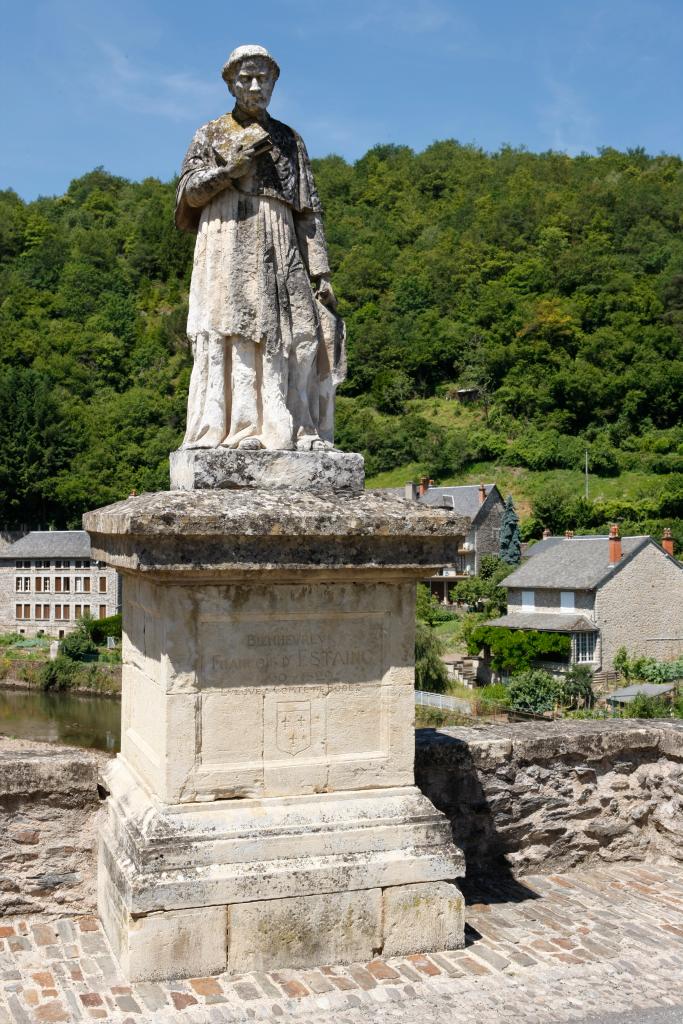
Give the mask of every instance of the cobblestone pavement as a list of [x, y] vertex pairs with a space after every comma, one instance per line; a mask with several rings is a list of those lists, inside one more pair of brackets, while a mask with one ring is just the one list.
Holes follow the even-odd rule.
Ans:
[[117, 1024], [221, 1024], [225, 1022], [305, 1020], [333, 1024], [458, 1024], [475, 1020], [477, 1024], [533, 1024], [602, 1019], [608, 1014], [628, 1014], [631, 1021], [683, 1021], [683, 868], [614, 865], [570, 874], [496, 880], [464, 886], [468, 901], [466, 949], [339, 967], [208, 978], [129, 985], [121, 978], [97, 919], [89, 916], [48, 922], [14, 920], [0, 925], [0, 1024], [103, 1020]]

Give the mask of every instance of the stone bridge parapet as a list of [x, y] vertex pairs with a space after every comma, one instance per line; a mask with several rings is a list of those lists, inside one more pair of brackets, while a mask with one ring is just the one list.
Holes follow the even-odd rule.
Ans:
[[455, 842], [464, 850], [469, 875], [491, 870], [496, 863], [515, 874], [544, 873], [568, 870], [584, 862], [643, 861], [669, 863], [683, 862], [683, 720], [563, 720], [552, 722], [417, 730], [416, 779], [421, 789], [451, 821]]

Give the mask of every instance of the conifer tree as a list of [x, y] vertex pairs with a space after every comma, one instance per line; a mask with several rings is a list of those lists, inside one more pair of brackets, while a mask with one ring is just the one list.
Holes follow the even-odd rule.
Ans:
[[521, 547], [519, 527], [519, 520], [511, 494], [506, 499], [502, 520], [500, 534], [500, 546], [499, 551], [501, 559], [509, 565], [518, 565], [521, 560]]

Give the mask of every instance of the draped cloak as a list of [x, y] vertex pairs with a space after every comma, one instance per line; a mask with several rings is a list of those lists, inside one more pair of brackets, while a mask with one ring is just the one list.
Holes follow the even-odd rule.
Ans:
[[214, 196], [203, 208], [191, 207], [185, 193], [193, 175], [229, 162], [232, 146], [245, 127], [230, 112], [198, 129], [185, 156], [177, 189], [176, 223], [179, 228], [197, 232], [188, 317], [188, 335], [194, 339], [202, 330], [281, 347], [286, 354], [295, 338], [320, 332], [320, 321], [308, 278], [330, 273], [319, 201], [304, 143], [298, 134], [283, 123], [268, 117], [262, 125], [269, 133], [274, 148], [253, 160], [251, 173]]

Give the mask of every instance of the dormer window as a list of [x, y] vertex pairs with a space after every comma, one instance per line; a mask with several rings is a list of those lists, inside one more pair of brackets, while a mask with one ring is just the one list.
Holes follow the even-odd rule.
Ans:
[[522, 611], [533, 611], [535, 608], [535, 594], [534, 590], [523, 590], [521, 594], [521, 605]]
[[576, 610], [575, 595], [575, 591], [561, 591], [560, 598], [560, 606], [562, 611], [572, 612]]

